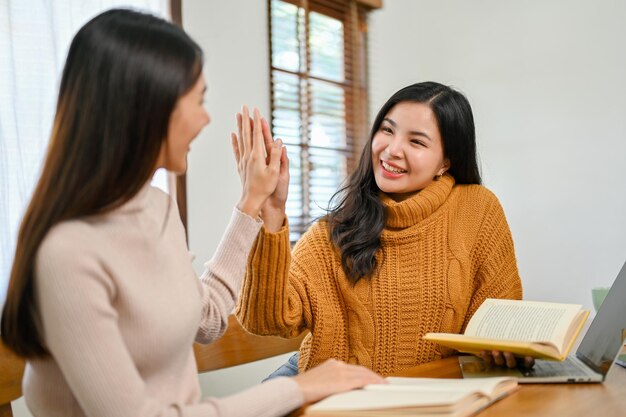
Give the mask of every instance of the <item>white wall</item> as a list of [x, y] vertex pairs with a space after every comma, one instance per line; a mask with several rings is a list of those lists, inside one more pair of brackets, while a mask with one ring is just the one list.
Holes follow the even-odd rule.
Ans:
[[[372, 14], [370, 25], [371, 114], [396, 90], [412, 82], [434, 80], [454, 85], [467, 94], [474, 109], [485, 184], [499, 196], [511, 226], [527, 298], [582, 303], [591, 308], [590, 287], [610, 284], [626, 258], [626, 155], [626, 55], [623, 43], [626, 38], [626, 3], [617, 0], [501, 1], [458, 1], [385, 0], [383, 9]], [[205, 50], [208, 82], [208, 108], [214, 120], [192, 147], [188, 177], [190, 248], [198, 254], [196, 269], [215, 250], [240, 191], [229, 143], [229, 133], [234, 127], [234, 115], [243, 103], [257, 105], [265, 115], [269, 109], [267, 6], [265, 0], [183, 0], [183, 25]], [[286, 358], [280, 358], [203, 375], [204, 393], [221, 396], [253, 384]]]
[[499, 196], [511, 226], [526, 298], [581, 303], [591, 308], [590, 287], [598, 285], [610, 285], [626, 258], [626, 48], [626, 3], [622, 1], [551, 0], [515, 1], [487, 0], [461, 1], [386, 0], [383, 10], [373, 14], [370, 26], [371, 107], [373, 114], [394, 91], [413, 82], [431, 80], [454, 85], [467, 95], [473, 107], [485, 184]]

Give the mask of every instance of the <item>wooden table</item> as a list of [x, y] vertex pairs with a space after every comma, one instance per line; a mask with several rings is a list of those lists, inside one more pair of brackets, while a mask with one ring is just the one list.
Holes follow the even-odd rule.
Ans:
[[[603, 384], [520, 384], [521, 389], [487, 408], [479, 413], [479, 417], [526, 417], [530, 416], [561, 417], [613, 417], [626, 416], [626, 369], [614, 364]], [[461, 372], [456, 356], [414, 367], [401, 372], [394, 376], [442, 378], [462, 378]], [[292, 415], [303, 415], [302, 410]]]

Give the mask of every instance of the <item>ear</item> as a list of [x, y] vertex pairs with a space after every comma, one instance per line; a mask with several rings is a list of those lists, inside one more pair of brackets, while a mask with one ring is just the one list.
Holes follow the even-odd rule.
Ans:
[[440, 169], [437, 174], [438, 176], [442, 176], [446, 172], [448, 171], [451, 165], [449, 159], [447, 158], [445, 158]]

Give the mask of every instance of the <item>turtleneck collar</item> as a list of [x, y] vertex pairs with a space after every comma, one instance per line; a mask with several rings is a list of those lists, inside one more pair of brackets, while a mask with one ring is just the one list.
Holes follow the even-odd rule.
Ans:
[[114, 210], [114, 212], [121, 213], [130, 213], [143, 210], [147, 207], [148, 203], [149, 192], [151, 187], [151, 181], [149, 180], [137, 193], [126, 202], [119, 207]]
[[386, 209], [387, 216], [386, 227], [393, 229], [402, 229], [413, 226], [425, 219], [433, 213], [445, 202], [456, 182], [452, 176], [446, 174], [438, 179], [433, 181], [425, 188], [418, 192], [413, 196], [403, 201], [399, 202], [394, 201], [389, 195], [382, 192], [380, 194], [381, 199]]

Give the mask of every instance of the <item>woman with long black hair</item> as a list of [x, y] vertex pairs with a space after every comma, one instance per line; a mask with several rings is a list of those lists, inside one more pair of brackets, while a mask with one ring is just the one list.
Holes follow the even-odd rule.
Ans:
[[104, 12], [87, 23], [73, 38], [64, 69], [50, 144], [43, 170], [21, 225], [1, 325], [1, 339], [11, 349], [28, 360], [22, 389], [33, 416], [149, 417], [163, 416], [278, 416], [333, 393], [383, 380], [368, 369], [332, 361], [294, 378], [282, 378], [223, 399], [201, 398], [192, 341], [212, 342], [224, 332], [244, 275], [246, 258], [262, 223], [257, 217], [261, 207], [274, 192], [286, 163], [281, 143], [263, 135], [269, 130], [255, 110], [252, 124], [244, 107], [245, 128], [237, 143], [243, 192], [220, 244], [199, 280], [193, 269], [177, 207], [169, 196], [148, 184], [155, 171], [162, 167], [179, 174], [186, 170], [189, 145], [210, 119], [202, 103], [206, 88], [202, 70], [202, 52], [196, 43], [181, 29], [152, 15], [120, 9]]
[[[311, 226], [291, 252], [285, 214], [287, 180], [283, 178], [261, 210], [265, 225], [252, 249], [237, 314], [242, 324], [253, 333], [294, 337], [307, 329], [311, 332], [303, 341], [299, 353], [277, 374], [293, 374], [310, 368], [331, 357], [365, 366], [383, 375], [447, 356], [453, 352], [421, 338], [427, 332], [461, 333], [474, 312], [486, 298], [522, 298], [522, 291], [511, 235], [502, 208], [494, 194], [482, 186], [476, 155], [475, 127], [470, 103], [459, 91], [433, 81], [409, 85], [395, 93], [381, 108], [373, 124], [369, 141], [364, 147], [358, 167], [334, 198], [334, 205], [327, 215]], [[484, 356], [500, 364], [515, 365], [515, 358], [509, 353], [495, 352]]]

